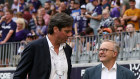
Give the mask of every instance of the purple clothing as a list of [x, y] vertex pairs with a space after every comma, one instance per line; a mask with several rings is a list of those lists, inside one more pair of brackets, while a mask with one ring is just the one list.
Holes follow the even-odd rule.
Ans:
[[19, 3], [19, 11], [22, 12], [23, 12], [26, 6], [26, 4], [24, 3]]
[[15, 37], [15, 32], [17, 27], [16, 23], [12, 20], [8, 23], [7, 24], [4, 20], [0, 25], [2, 29], [2, 36], [1, 41], [3, 41], [6, 37], [10, 30], [13, 30], [14, 31], [12, 35], [7, 42], [13, 42]]
[[77, 28], [78, 34], [82, 32], [85, 32], [85, 30], [87, 26], [87, 18], [85, 17], [83, 17], [80, 15], [75, 18], [75, 23], [77, 23]]
[[[37, 26], [36, 31], [36, 33], [39, 37], [40, 38], [44, 37], [42, 36], [48, 34], [47, 33], [46, 30], [47, 32], [47, 26], [43, 25], [45, 26], [40, 27], [42, 26]], [[43, 35], [41, 35], [38, 31], [38, 30], [42, 30], [40, 31], [44, 34]]]
[[99, 5], [95, 7], [93, 11], [95, 13], [96, 11], [97, 15], [102, 15], [102, 9], [101, 5]]
[[110, 15], [112, 18], [115, 17], [120, 17], [120, 12], [117, 7], [114, 7], [110, 13]]
[[27, 3], [32, 3], [35, 9], [38, 10], [38, 8], [42, 5], [40, 1], [39, 0], [32, 2], [31, 0]]
[[16, 32], [15, 40], [16, 42], [21, 41], [26, 39], [28, 32], [27, 31], [23, 29], [24, 30], [22, 30], [18, 32]]

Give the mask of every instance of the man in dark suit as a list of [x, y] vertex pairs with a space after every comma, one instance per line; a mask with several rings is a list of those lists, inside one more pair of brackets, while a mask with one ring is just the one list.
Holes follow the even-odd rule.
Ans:
[[97, 66], [86, 69], [84, 76], [83, 74], [83, 79], [136, 79], [133, 72], [128, 69], [121, 66], [117, 64], [116, 65], [116, 60], [119, 53], [119, 47], [115, 42], [110, 40], [107, 40], [103, 42], [100, 47], [99, 52], [99, 58], [102, 63], [102, 64], [97, 65]]
[[26, 78], [28, 74], [28, 79], [70, 79], [71, 67], [71, 62], [70, 58], [72, 53], [72, 49], [66, 42], [68, 38], [68, 37], [72, 35], [72, 31], [73, 19], [72, 17], [64, 13], [58, 13], [53, 16], [52, 17], [49, 24], [48, 29], [48, 34], [47, 36], [43, 38], [30, 43], [25, 49], [22, 54], [21, 61], [20, 61], [14, 74], [14, 78], [12, 79], [26, 79]]

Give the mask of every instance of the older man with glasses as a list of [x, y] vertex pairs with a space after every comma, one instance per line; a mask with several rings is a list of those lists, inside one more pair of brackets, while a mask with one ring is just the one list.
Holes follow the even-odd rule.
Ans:
[[99, 59], [102, 63], [96, 66], [86, 69], [85, 74], [84, 73], [83, 79], [136, 79], [133, 72], [128, 69], [121, 66], [116, 63], [116, 60], [119, 53], [119, 49], [120, 49], [118, 45], [114, 41], [108, 40], [107, 40], [103, 42], [100, 47], [99, 52]]

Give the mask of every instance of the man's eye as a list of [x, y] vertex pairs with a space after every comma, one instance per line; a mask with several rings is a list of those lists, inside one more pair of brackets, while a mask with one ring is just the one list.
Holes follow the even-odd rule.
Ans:
[[68, 33], [72, 31], [65, 30], [66, 33]]

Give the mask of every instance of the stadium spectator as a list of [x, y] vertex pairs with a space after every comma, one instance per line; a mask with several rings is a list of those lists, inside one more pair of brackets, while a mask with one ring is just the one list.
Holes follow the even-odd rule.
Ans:
[[100, 23], [100, 27], [106, 28], [109, 27], [113, 26], [114, 23], [112, 18], [110, 16], [109, 10], [105, 9], [102, 11], [102, 18]]
[[5, 12], [5, 16], [2, 17], [0, 21], [0, 25], [2, 29], [2, 37], [0, 41], [0, 44], [3, 44], [7, 42], [13, 42], [15, 37], [15, 32], [17, 27], [16, 23], [12, 20], [13, 15], [13, 11], [9, 10]]
[[123, 16], [125, 11], [130, 8], [129, 1], [130, 0], [122, 0], [121, 11], [121, 16]]
[[110, 11], [110, 7], [111, 9], [109, 2], [108, 4], [108, 0], [102, 0], [102, 5], [103, 9], [106, 9]]
[[45, 25], [43, 17], [37, 17], [37, 22], [36, 31], [36, 35], [40, 38], [44, 37], [47, 33], [47, 27], [49, 27]]
[[2, 10], [0, 10], [0, 20], [3, 15], [4, 17], [4, 11]]
[[50, 1], [46, 1], [44, 5], [44, 6], [46, 13], [50, 15], [51, 13], [51, 2]]
[[123, 32], [125, 31], [123, 25], [117, 25], [116, 30], [115, 37], [114, 35], [114, 40], [117, 44], [123, 48], [123, 44], [124, 40], [123, 42], [124, 36]]
[[[30, 19], [28, 28], [32, 34], [35, 34], [37, 22], [36, 15], [36, 13], [33, 13], [32, 16], [32, 18]], [[43, 17], [42, 14], [41, 16]], [[39, 15], [39, 17], [40, 17], [40, 16]]]
[[112, 18], [116, 17], [120, 17], [121, 13], [120, 12], [120, 1], [117, 1], [116, 4], [116, 6], [111, 10], [110, 15]]
[[13, 4], [12, 5], [11, 9], [16, 11], [17, 13], [18, 7], [18, 0], [14, 0]]
[[40, 1], [41, 0], [31, 0], [27, 3], [29, 3], [33, 4], [34, 7], [37, 11], [42, 5]]
[[24, 0], [19, 0], [19, 4], [18, 5], [19, 7], [17, 11], [19, 12], [23, 12], [27, 5], [26, 4]]
[[93, 30], [94, 28], [94, 33], [96, 36], [97, 32], [97, 31], [100, 27], [100, 23], [101, 19], [102, 11], [101, 5], [99, 5], [97, 0], [93, 0], [93, 4], [95, 7], [92, 14], [90, 16], [89, 14], [85, 15], [86, 17], [90, 19], [90, 26]]
[[114, 21], [114, 25], [113, 26], [115, 30], [116, 33], [116, 29], [118, 25], [122, 25], [121, 24], [120, 18], [115, 18]]
[[25, 40], [28, 33], [25, 29], [25, 22], [23, 18], [19, 18], [16, 20], [17, 26], [16, 31], [16, 35], [14, 40], [17, 42], [24, 40]]
[[86, 38], [86, 41], [85, 39], [86, 43], [86, 51], [90, 51], [93, 50], [93, 49], [95, 45], [96, 40], [95, 39], [97, 38], [95, 38], [93, 29], [89, 27], [87, 27], [85, 32], [86, 36], [85, 34]]
[[4, 4], [3, 11], [5, 12], [10, 9], [10, 6], [8, 2], [5, 2]]
[[29, 43], [33, 41], [33, 40], [37, 40], [32, 38], [35, 38], [35, 35], [32, 35], [32, 33], [28, 33], [26, 39], [21, 41], [21, 43], [22, 43], [25, 45], [21, 45], [18, 49], [17, 54], [20, 55], [22, 55], [20, 54], [24, 52], [23, 51], [27, 45]]
[[74, 26], [75, 30], [75, 35], [77, 35], [81, 33], [81, 32], [85, 32], [85, 30], [88, 24], [87, 23], [87, 18], [85, 17], [86, 11], [86, 7], [87, 6], [83, 5], [79, 8], [81, 8], [81, 13], [80, 11], [81, 14], [77, 16], [76, 15], [75, 22], [75, 28]]
[[125, 21], [123, 18], [123, 17], [120, 18], [121, 24], [122, 25], [124, 26], [124, 31], [127, 25], [126, 19]]
[[51, 5], [50, 13], [50, 17], [51, 17], [57, 13], [58, 13], [56, 10], [56, 9], [55, 5]]
[[59, 11], [59, 9], [61, 1], [60, 0], [56, 0], [56, 2], [54, 3], [56, 7], [56, 10]]
[[72, 10], [71, 16], [75, 19], [76, 17], [77, 16], [81, 14], [80, 11], [81, 13], [80, 5], [81, 4], [77, 1], [74, 2], [74, 8], [76, 9]]
[[111, 0], [111, 8], [117, 7], [116, 6], [117, 1], [121, 2], [119, 1], [121, 0]]
[[67, 8], [67, 6], [65, 2], [62, 2], [61, 1], [60, 6], [58, 10], [59, 13], [62, 13], [63, 12], [69, 15], [70, 15], [70, 12]]
[[70, 3], [69, 7], [68, 5], [68, 10], [70, 10], [70, 15], [72, 12], [73, 9], [74, 11], [74, 0], [71, 0]]
[[[29, 8], [27, 8], [24, 10], [23, 17], [27, 22], [29, 25], [29, 22], [32, 17], [32, 16], [29, 11]], [[33, 11], [33, 13], [34, 13], [34, 12]]]
[[38, 10], [38, 16], [42, 16], [45, 22], [45, 24], [47, 27], [50, 19], [50, 15], [46, 13], [45, 8], [42, 8]]
[[93, 10], [95, 7], [93, 3], [94, 0], [90, 0], [90, 2], [86, 4], [86, 9], [89, 14], [92, 14], [93, 12]]
[[[14, 78], [12, 79], [20, 79], [18, 78], [24, 79], [28, 76], [26, 75], [29, 74], [28, 77], [31, 79], [37, 79], [35, 78], [42, 79], [70, 79], [71, 67], [71, 61], [70, 56], [71, 58], [72, 51], [71, 47], [67, 44], [66, 43], [68, 37], [72, 35], [72, 32], [73, 18], [65, 13], [57, 13], [51, 18], [50, 23], [48, 29], [48, 35], [42, 39], [37, 40], [29, 44], [25, 49], [22, 54], [21, 60], [14, 74]], [[43, 75], [40, 75], [41, 74]]]
[[130, 9], [126, 10], [123, 16], [123, 19], [127, 21], [127, 23], [133, 23], [135, 26], [135, 30], [138, 31], [139, 29], [139, 23], [140, 25], [139, 20], [139, 18], [140, 10], [136, 8], [135, 9], [135, 4], [136, 4], [135, 0], [129, 0]]
[[108, 78], [114, 79], [118, 79], [116, 78], [123, 79], [121, 78], [126, 79], [136, 79], [133, 72], [128, 69], [117, 64], [116, 61], [120, 51], [120, 48], [117, 43], [111, 40], [105, 40], [107, 41], [103, 41], [101, 44], [100, 48], [97, 50], [99, 50], [99, 54], [98, 55], [99, 59], [102, 63], [96, 66], [88, 68], [89, 69], [86, 69], [84, 76], [83, 74], [83, 79], [103, 79], [105, 78], [110, 79]]
[[37, 11], [34, 7], [33, 4], [28, 4], [30, 14], [35, 13], [37, 13]]
[[126, 32], [127, 32], [129, 33], [125, 34], [124, 40], [126, 51], [132, 52], [131, 51], [137, 48], [140, 48], [140, 39], [139, 41], [140, 37], [140, 34], [136, 32], [135, 31], [135, 25], [131, 23], [129, 24], [127, 24], [126, 28]]

